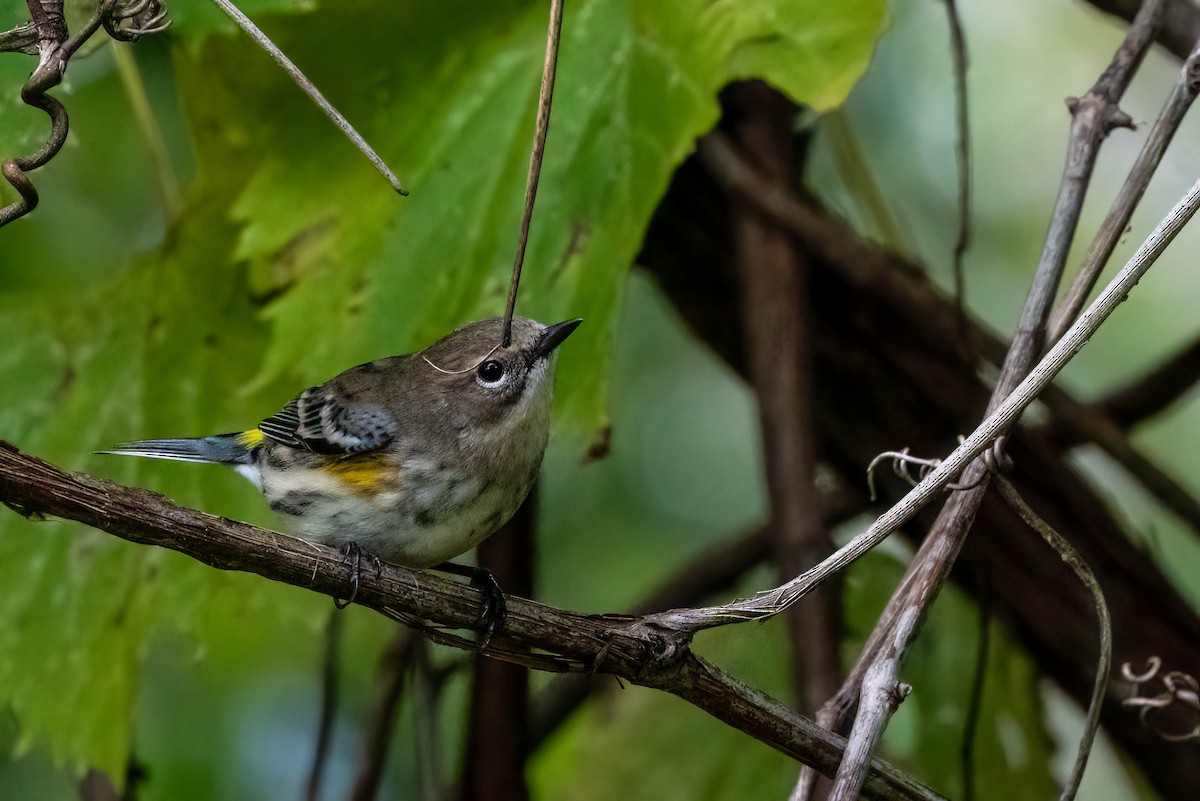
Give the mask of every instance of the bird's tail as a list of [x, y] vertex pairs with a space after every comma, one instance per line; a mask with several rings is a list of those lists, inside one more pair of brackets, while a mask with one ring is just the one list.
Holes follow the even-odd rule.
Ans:
[[103, 454], [128, 455], [193, 462], [213, 463], [231, 465], [248, 465], [254, 462], [254, 452], [261, 443], [263, 435], [256, 428], [246, 432], [218, 435], [195, 439], [158, 439], [127, 442], [118, 444], [109, 449], [97, 452]]

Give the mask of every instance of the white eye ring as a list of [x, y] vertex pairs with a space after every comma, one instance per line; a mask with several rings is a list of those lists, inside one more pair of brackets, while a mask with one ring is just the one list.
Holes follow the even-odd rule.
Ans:
[[495, 388], [501, 386], [508, 381], [508, 371], [503, 363], [497, 360], [489, 359], [481, 363], [476, 370], [477, 378], [480, 384], [489, 388]]

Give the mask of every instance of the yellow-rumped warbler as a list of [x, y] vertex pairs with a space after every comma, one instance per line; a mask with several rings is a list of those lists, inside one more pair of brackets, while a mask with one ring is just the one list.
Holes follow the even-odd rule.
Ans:
[[[555, 349], [581, 323], [578, 319], [547, 326], [520, 316], [513, 319], [511, 346], [501, 347], [501, 317], [467, 324], [420, 352], [362, 364], [298, 395], [279, 412], [248, 431], [191, 439], [158, 439], [123, 443], [103, 452], [230, 465], [255, 483], [284, 521], [284, 529], [302, 538], [352, 550], [357, 561], [359, 549], [388, 561], [415, 568], [433, 567], [477, 545], [512, 517], [536, 479], [548, 439]], [[474, 574], [477, 586], [491, 580]]]

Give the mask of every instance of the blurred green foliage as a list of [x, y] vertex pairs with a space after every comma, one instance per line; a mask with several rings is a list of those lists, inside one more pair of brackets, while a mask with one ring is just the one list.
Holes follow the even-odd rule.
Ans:
[[[274, 411], [296, 391], [360, 361], [421, 346], [464, 320], [500, 312], [520, 209], [543, 46], [545, 4], [515, 1], [463, 4], [259, 0], [242, 4], [391, 163], [413, 196], [400, 200], [270, 61], [205, 0], [172, 0], [173, 28], [132, 48], [187, 200], [177, 219], [164, 212], [156, 174], [107, 47], [74, 63], [60, 95], [71, 109], [73, 134], [59, 158], [35, 175], [43, 204], [0, 234], [0, 437], [64, 465], [151, 488], [208, 511], [271, 525], [255, 490], [221, 468], [92, 458], [91, 451], [122, 439], [231, 431]], [[736, 77], [763, 76], [818, 112], [838, 106], [858, 80], [886, 23], [883, 1], [580, 0], [567, 6], [554, 116], [519, 308], [540, 319], [586, 318], [560, 359], [558, 425], [540, 490], [538, 596], [549, 603], [595, 612], [626, 608], [703, 547], [760, 521], [764, 511], [753, 400], [746, 387], [691, 339], [650, 282], [627, 271], [671, 172], [718, 117], [717, 91]], [[74, 525], [32, 522], [0, 514], [0, 665], [0, 797], [66, 798], [87, 765], [120, 776], [130, 756], [148, 768], [140, 798], [297, 797], [312, 749], [325, 598], [117, 541]], [[1069, 4], [965, 4], [976, 127], [976, 244], [969, 261], [968, 300], [1001, 331], [1009, 329], [1037, 252], [1065, 141], [1065, 115], [1044, 112], [1095, 79], [1121, 32]], [[530, 777], [539, 798], [782, 798], [794, 780], [795, 764], [674, 699], [635, 687], [593, 699], [535, 756]], [[940, 3], [905, 3], [843, 113], [904, 235], [904, 246], [943, 282], [955, 228], [949, 62]], [[976, 611], [960, 592], [941, 599], [903, 675], [916, 689], [887, 733], [887, 755], [945, 793], [962, 794], [958, 746], [978, 636]], [[979, 798], [1049, 797], [1054, 750], [1033, 665], [995, 622], [978, 747]], [[1120, 313], [1069, 378], [1094, 394], [1192, 333], [1184, 326], [1149, 325], [1191, 309], [1183, 259], [1146, 282], [1153, 309]], [[392, 627], [378, 616], [352, 608], [330, 790], [346, 788], [372, 680]], [[782, 627], [773, 623], [713, 632], [699, 639], [701, 653], [778, 698], [789, 697]], [[1199, 594], [1200, 556], [1177, 525], [1084, 457], [1187, 590]], [[908, 554], [895, 545], [855, 565], [846, 579], [847, 655], [874, 621]], [[815, 192], [870, 233], [879, 229], [860, 187], [838, 169], [832, 140], [820, 126], [808, 173]], [[0, 56], [0, 156], [32, 149], [46, 122], [15, 99], [32, 60]], [[406, 701], [385, 783], [393, 796], [412, 796], [432, 747], [417, 737], [419, 713]], [[458, 670], [440, 697], [442, 780], [454, 774], [463, 728], [466, 676]], [[1194, 467], [1194, 403], [1189, 402], [1142, 434], [1178, 460], [1179, 475]], [[1135, 117], [1149, 118], [1173, 67], [1153, 58], [1131, 93]], [[1092, 765], [1094, 798], [1134, 796], [1113, 758]], [[612, 456], [581, 465], [582, 446], [611, 422]], [[1152, 221], [1174, 188], [1170, 174], [1141, 219]], [[22, 20], [16, 3], [0, 8], [0, 28]], [[743, 592], [773, 583], [765, 571], [747, 578]], [[1109, 150], [1128, 160], [1129, 143], [1115, 134]], [[458, 653], [436, 649], [435, 662], [452, 665]], [[1173, 171], [1200, 173], [1185, 153]], [[1113, 194], [1102, 168], [1097, 196]]]

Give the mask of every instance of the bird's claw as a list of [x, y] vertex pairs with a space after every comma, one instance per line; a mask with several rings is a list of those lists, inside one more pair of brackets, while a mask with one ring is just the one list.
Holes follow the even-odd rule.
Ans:
[[353, 567], [350, 579], [351, 589], [350, 596], [344, 601], [334, 598], [334, 606], [340, 610], [344, 609], [355, 601], [360, 584], [362, 559], [365, 554], [375, 566], [377, 577], [382, 573], [382, 562], [377, 555], [367, 551], [356, 542], [352, 541], [347, 543], [341, 548], [345, 561], [349, 561]]

